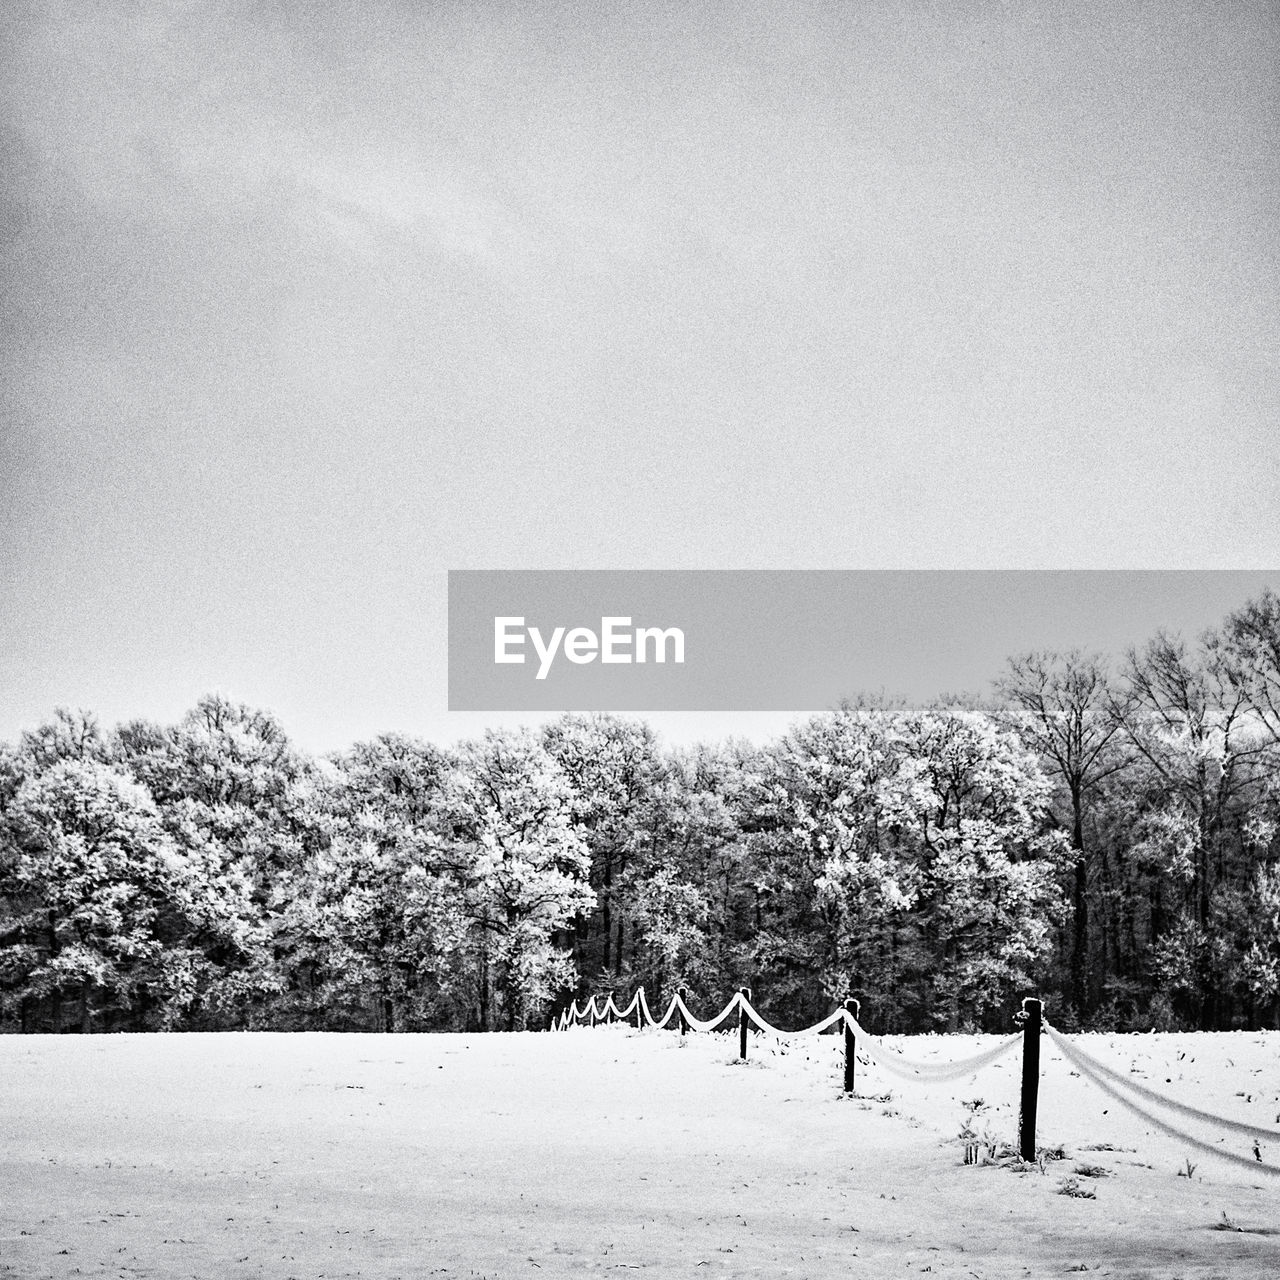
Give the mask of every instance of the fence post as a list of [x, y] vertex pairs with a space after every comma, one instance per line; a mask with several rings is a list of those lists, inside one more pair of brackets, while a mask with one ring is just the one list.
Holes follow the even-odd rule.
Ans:
[[[846, 1021], [844, 1025], [844, 1048], [845, 1052], [844, 1073], [844, 1092], [850, 1094], [855, 1093], [855, 1072], [856, 1052], [855, 1035], [850, 1024]], [[849, 997], [844, 1003], [844, 1008], [854, 1021], [858, 1020], [860, 1012], [860, 1001]]]
[[1020, 1156], [1024, 1161], [1033, 1162], [1036, 1158], [1036, 1130], [1038, 1095], [1042, 1001], [1036, 998], [1024, 998], [1022, 1018], [1023, 1030], [1023, 1054], [1019, 1127], [1019, 1140]]
[[[749, 1019], [744, 1004], [740, 1009], [739, 1035], [740, 1047], [739, 1060], [747, 1060], [747, 1040]], [[739, 992], [744, 1002], [750, 1000], [750, 988], [742, 987]]]
[[678, 1009], [678, 1013], [680, 1029], [680, 1033], [683, 1037], [688, 1030], [686, 1017], [684, 1012], [685, 998], [687, 994], [687, 987], [681, 985], [678, 989], [678, 993], [681, 1003]]
[[637, 1030], [643, 1030], [643, 1001], [641, 996], [642, 988], [637, 991], [636, 1000], [636, 1004], [635, 1021]]

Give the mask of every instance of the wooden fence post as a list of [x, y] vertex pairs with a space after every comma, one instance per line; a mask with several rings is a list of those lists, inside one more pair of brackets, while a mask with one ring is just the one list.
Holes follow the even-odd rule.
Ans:
[[[739, 1036], [740, 1046], [740, 1060], [747, 1060], [747, 1040], [749, 1019], [745, 1007], [740, 1008]], [[739, 990], [743, 1001], [750, 1001], [750, 988], [743, 987]]]
[[678, 995], [681, 1001], [681, 1005], [678, 1010], [679, 1023], [680, 1027], [680, 1033], [683, 1037], [688, 1030], [687, 1022], [684, 1010], [685, 998], [687, 994], [687, 988], [682, 985], [678, 989]]
[[[855, 1034], [847, 1020], [844, 1025], [844, 1047], [845, 1051], [844, 1074], [844, 1093], [853, 1094], [855, 1090], [855, 1071], [856, 1053]], [[860, 1001], [849, 997], [844, 1003], [844, 1007], [854, 1021], [858, 1020], [860, 1012]]]
[[635, 1020], [637, 1030], [643, 1030], [643, 1001], [641, 997], [642, 988], [637, 991]]
[[1023, 1052], [1019, 1130], [1020, 1157], [1025, 1161], [1034, 1162], [1036, 1158], [1036, 1126], [1037, 1118], [1042, 1002], [1036, 998], [1024, 998], [1022, 1018], [1023, 1030]]

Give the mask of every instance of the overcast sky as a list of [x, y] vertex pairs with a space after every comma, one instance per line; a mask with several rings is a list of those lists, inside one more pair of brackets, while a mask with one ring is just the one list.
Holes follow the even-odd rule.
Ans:
[[[1271, 567], [1279, 565], [1280, 9], [1275, 2], [1193, 3], [625, 3], [6, 2], [0, 12], [4, 369], [0, 451], [0, 740], [69, 703], [104, 716], [174, 718], [209, 689], [274, 710], [305, 745], [331, 748], [391, 726], [443, 739], [496, 719], [445, 712], [445, 571], [449, 568]], [[1207, 593], [1194, 628], [1220, 620], [1219, 597]]]

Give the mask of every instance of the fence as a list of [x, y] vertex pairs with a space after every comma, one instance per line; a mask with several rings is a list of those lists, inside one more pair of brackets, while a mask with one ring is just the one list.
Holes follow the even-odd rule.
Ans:
[[[1077, 1072], [1113, 1100], [1162, 1133], [1195, 1150], [1264, 1175], [1280, 1177], [1280, 1167], [1263, 1160], [1263, 1143], [1280, 1147], [1280, 1130], [1255, 1126], [1181, 1103], [1126, 1077], [1097, 1060], [1043, 1019], [1041, 1000], [1028, 997], [1018, 1018], [1022, 1029], [991, 1048], [965, 1058], [946, 1063], [914, 1062], [879, 1038], [868, 1034], [859, 1022], [860, 1002], [851, 998], [817, 1024], [789, 1032], [773, 1026], [752, 1006], [749, 988], [740, 988], [718, 1014], [707, 1020], [697, 1018], [689, 1008], [687, 987], [679, 987], [660, 1020], [652, 1015], [643, 986], [638, 988], [625, 1008], [619, 1008], [613, 996], [593, 996], [581, 1007], [576, 1001], [552, 1022], [552, 1030], [563, 1031], [577, 1025], [593, 1026], [610, 1022], [633, 1022], [637, 1029], [666, 1029], [674, 1020], [680, 1034], [715, 1031], [737, 1014], [740, 1059], [747, 1059], [750, 1028], [785, 1042], [842, 1028], [844, 1037], [843, 1090], [853, 1094], [858, 1056], [901, 1078], [935, 1084], [959, 1080], [992, 1063], [1022, 1044], [1022, 1060], [1018, 1147], [1022, 1160], [1035, 1161], [1041, 1035], [1045, 1035]], [[1137, 1102], [1134, 1097], [1214, 1129], [1231, 1141], [1242, 1137], [1252, 1140], [1252, 1156], [1241, 1155], [1188, 1133]]]

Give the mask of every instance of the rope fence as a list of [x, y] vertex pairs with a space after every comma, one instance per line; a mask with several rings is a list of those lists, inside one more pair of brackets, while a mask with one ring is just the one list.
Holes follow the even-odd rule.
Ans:
[[[1167, 1136], [1197, 1151], [1268, 1176], [1280, 1177], [1280, 1168], [1262, 1161], [1261, 1141], [1280, 1144], [1280, 1131], [1263, 1129], [1182, 1104], [1122, 1076], [1091, 1057], [1047, 1023], [1045, 1030], [1051, 1041], [1080, 1074], [1115, 1101]], [[1127, 1096], [1126, 1089], [1170, 1110], [1192, 1117], [1205, 1124], [1228, 1133], [1243, 1133], [1255, 1138], [1253, 1157], [1242, 1156], [1196, 1137], [1162, 1119]]]
[[[1022, 1160], [1034, 1161], [1042, 1030], [1064, 1059], [1083, 1078], [1159, 1132], [1196, 1151], [1267, 1176], [1280, 1177], [1280, 1166], [1263, 1161], [1264, 1143], [1280, 1148], [1280, 1128], [1264, 1128], [1194, 1107], [1164, 1095], [1103, 1064], [1043, 1019], [1041, 1001], [1027, 998], [1018, 1017], [1023, 1029], [988, 1049], [947, 1063], [910, 1060], [901, 1049], [866, 1031], [859, 1021], [860, 1003], [853, 998], [813, 1025], [788, 1031], [772, 1024], [752, 1005], [749, 988], [739, 989], [715, 1017], [700, 1020], [689, 1007], [687, 988], [681, 986], [672, 997], [660, 1020], [653, 1016], [643, 987], [638, 988], [626, 1008], [620, 1008], [611, 993], [603, 1000], [595, 995], [581, 1005], [576, 1001], [552, 1022], [551, 1029], [563, 1031], [577, 1025], [592, 1026], [611, 1021], [633, 1023], [637, 1029], [666, 1029], [674, 1019], [680, 1033], [716, 1031], [737, 1014], [740, 1059], [747, 1059], [749, 1028], [787, 1043], [841, 1029], [844, 1036], [844, 1092], [853, 1094], [856, 1062], [873, 1063], [899, 1078], [937, 1085], [963, 1079], [1001, 1059], [1021, 1043], [1023, 1051], [1018, 1147]], [[1188, 1132], [1137, 1102], [1135, 1098], [1220, 1132], [1217, 1144]], [[1221, 1145], [1238, 1135], [1252, 1140], [1252, 1156], [1244, 1156]]]

